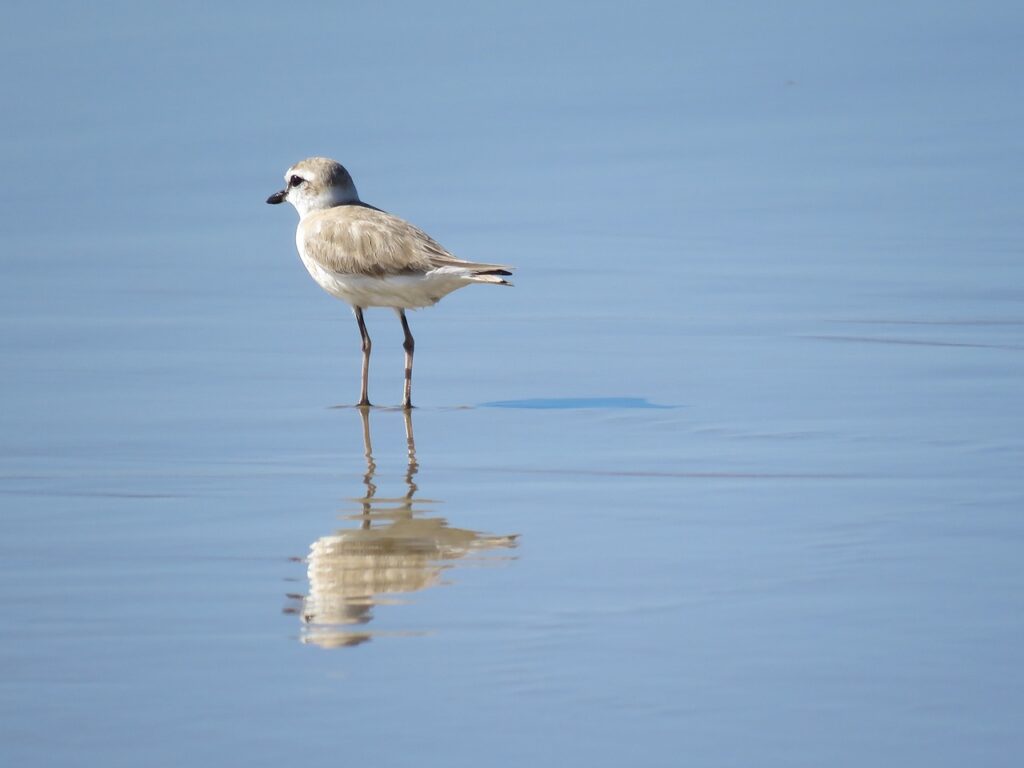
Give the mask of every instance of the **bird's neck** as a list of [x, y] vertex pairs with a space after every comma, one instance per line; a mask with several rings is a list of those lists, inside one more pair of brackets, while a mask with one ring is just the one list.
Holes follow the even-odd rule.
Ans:
[[341, 205], [359, 203], [360, 199], [354, 185], [346, 187], [332, 187], [314, 198], [307, 200], [296, 201], [296, 207], [300, 216], [300, 220], [316, 212]]

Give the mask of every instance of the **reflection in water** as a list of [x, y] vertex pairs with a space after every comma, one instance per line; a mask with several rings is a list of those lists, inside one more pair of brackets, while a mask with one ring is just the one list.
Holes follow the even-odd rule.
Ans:
[[309, 592], [291, 612], [300, 613], [303, 623], [302, 642], [329, 648], [357, 645], [371, 639], [370, 631], [353, 631], [353, 627], [367, 624], [373, 618], [373, 606], [384, 603], [380, 596], [414, 592], [439, 584], [447, 561], [456, 560], [474, 552], [496, 548], [513, 548], [516, 544], [516, 535], [494, 536], [451, 527], [441, 517], [422, 517], [420, 506], [434, 502], [413, 497], [419, 489], [414, 479], [419, 469], [415, 448], [411, 412], [404, 411], [407, 446], [406, 493], [398, 498], [377, 497], [376, 466], [372, 449], [368, 408], [361, 408], [366, 472], [363, 479], [365, 494], [357, 499], [362, 511], [350, 517], [360, 525], [320, 538], [311, 545], [307, 570]]

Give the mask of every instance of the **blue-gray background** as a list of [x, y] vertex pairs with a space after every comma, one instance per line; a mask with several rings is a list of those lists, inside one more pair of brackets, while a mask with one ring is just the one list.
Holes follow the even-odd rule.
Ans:
[[[1024, 498], [1021, 388], [1024, 365], [1024, 11], [1018, 3], [310, 3], [40, 3], [11, 4], [0, 29], [2, 127], [0, 205], [0, 752], [6, 764], [138, 766], [352, 762], [375, 765], [1019, 765], [1024, 753]], [[294, 211], [263, 205], [288, 165], [309, 154], [330, 154], [348, 165], [365, 200], [413, 220], [462, 257], [517, 265], [516, 289], [470, 288], [410, 318], [417, 337], [416, 491], [455, 528], [521, 536], [498, 556], [446, 561], [442, 584], [376, 605], [362, 645], [327, 650], [310, 643], [289, 603], [308, 591], [304, 558], [312, 542], [347, 527], [367, 469], [358, 412], [330, 407], [356, 399], [358, 338], [348, 310], [315, 288], [293, 253]], [[405, 494], [406, 446], [400, 413], [372, 413], [376, 482], [386, 498]], [[391, 313], [368, 314], [375, 343], [370, 395], [386, 405], [401, 398], [400, 328]]]

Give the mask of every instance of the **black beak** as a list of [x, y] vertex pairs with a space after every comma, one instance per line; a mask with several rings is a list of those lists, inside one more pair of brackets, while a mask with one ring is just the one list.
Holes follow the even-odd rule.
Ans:
[[287, 194], [287, 190], [282, 190], [277, 192], [276, 192], [266, 199], [267, 204], [279, 204], [284, 202]]

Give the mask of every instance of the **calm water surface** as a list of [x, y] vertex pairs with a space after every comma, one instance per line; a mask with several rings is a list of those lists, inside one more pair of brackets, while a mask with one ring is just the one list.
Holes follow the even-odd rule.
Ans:
[[[1024, 408], [1024, 160], [1020, 9], [1012, 3], [912, 3], [876, 11], [827, 2], [786, 6], [522, 5], [494, 12], [445, 3], [384, 9], [31, 4], [11, 10], [0, 36], [5, 58], [4, 186], [0, 192], [0, 758], [6, 766], [283, 765], [332, 761], [378, 765], [1017, 766], [1024, 754]], [[417, 340], [416, 411], [357, 410], [358, 334], [348, 310], [316, 289], [293, 254], [294, 213], [262, 204], [290, 163], [309, 154], [333, 154], [348, 165], [365, 200], [410, 218], [463, 257], [518, 265], [515, 290], [471, 288], [409, 318]], [[370, 393], [376, 403], [401, 401], [401, 329], [391, 312], [367, 313], [374, 346]]]

